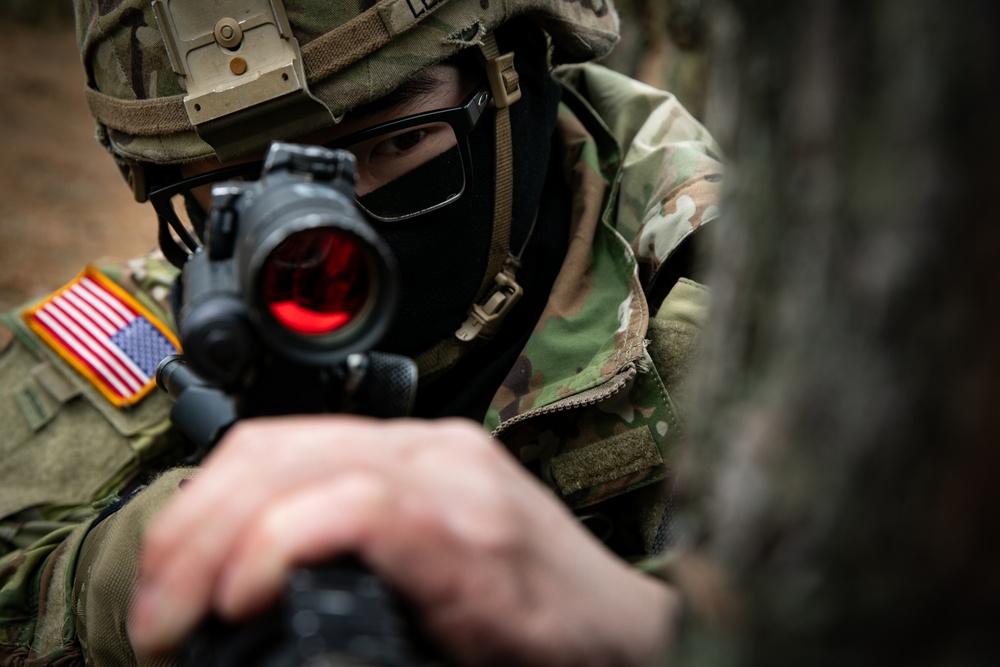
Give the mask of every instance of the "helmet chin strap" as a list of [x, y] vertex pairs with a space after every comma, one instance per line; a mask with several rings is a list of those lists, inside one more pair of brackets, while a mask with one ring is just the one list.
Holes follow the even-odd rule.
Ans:
[[[492, 338], [500, 327], [504, 318], [521, 297], [523, 290], [515, 279], [521, 253], [516, 257], [509, 251], [513, 212], [513, 162], [509, 106], [521, 98], [518, 74], [514, 67], [514, 52], [501, 55], [493, 33], [487, 33], [478, 48], [488, 76], [495, 107], [495, 177], [493, 227], [490, 255], [485, 273], [474, 303], [470, 307], [465, 320], [452, 336], [417, 356], [416, 360], [421, 381], [427, 381], [454, 365], [467, 350]], [[530, 231], [524, 245], [531, 237]]]

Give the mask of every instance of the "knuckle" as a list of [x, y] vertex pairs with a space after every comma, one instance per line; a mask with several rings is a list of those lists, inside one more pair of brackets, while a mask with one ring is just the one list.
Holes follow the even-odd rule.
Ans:
[[504, 511], [493, 511], [486, 520], [473, 523], [472, 537], [479, 551], [507, 558], [519, 551], [523, 536], [523, 528], [510, 512]]
[[146, 532], [142, 540], [142, 553], [143, 561], [147, 563], [157, 562], [161, 559], [163, 555], [169, 552], [174, 542], [172, 531], [170, 532], [162, 528], [160, 524], [153, 524]]
[[260, 437], [260, 424], [244, 421], [237, 421], [226, 433], [219, 445], [220, 450], [239, 453], [253, 452], [266, 446], [267, 438]]
[[280, 547], [283, 542], [284, 533], [288, 524], [288, 517], [284, 507], [280, 505], [274, 505], [264, 509], [256, 518], [254, 525], [248, 532], [253, 536], [253, 540], [255, 548], [272, 549]]
[[492, 460], [500, 453], [500, 448], [497, 442], [482, 430], [480, 426], [467, 420], [455, 419], [443, 422], [440, 436], [443, 443], [456, 455], [471, 456], [474, 460], [487, 461]]
[[441, 421], [442, 428], [446, 429], [450, 436], [465, 443], [477, 443], [482, 444], [490, 441], [489, 437], [480, 425], [467, 419], [451, 418]]
[[488, 436], [479, 428], [467, 420], [457, 419], [443, 419], [432, 422], [420, 422], [415, 430], [412, 424], [400, 425], [399, 438], [397, 442], [397, 454], [406, 459], [433, 467], [441, 466], [450, 467], [462, 462], [472, 461], [477, 452], [488, 452], [491, 447]]

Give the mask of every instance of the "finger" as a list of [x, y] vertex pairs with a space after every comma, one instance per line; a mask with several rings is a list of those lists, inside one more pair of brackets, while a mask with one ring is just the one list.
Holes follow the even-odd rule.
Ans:
[[229, 560], [216, 588], [215, 606], [225, 616], [233, 620], [245, 617], [261, 609], [278, 597], [287, 575], [294, 567], [326, 561], [340, 554], [351, 553], [363, 558], [371, 536], [379, 534], [394, 513], [391, 487], [384, 478], [362, 473], [347, 476], [334, 484], [318, 485], [283, 499], [281, 503], [268, 509], [250, 528]]
[[[259, 442], [271, 440], [273, 428], [265, 427], [240, 429], [228, 451], [245, 455], [225, 454], [208, 466], [177, 494], [165, 510], [153, 523], [147, 533], [143, 553], [140, 585], [130, 634], [138, 649], [153, 652], [165, 649], [182, 638], [207, 613], [211, 600], [211, 591], [229, 553], [247, 524], [268, 504], [291, 486], [317, 474], [312, 466], [302, 467], [300, 458], [297, 475], [283, 459], [291, 459], [290, 451], [275, 452], [264, 461], [256, 457], [254, 451]], [[302, 446], [287, 448], [300, 453]]]
[[[478, 433], [469, 426], [429, 429], [423, 422], [383, 422], [341, 417], [266, 420], [239, 427], [193, 482], [180, 493], [148, 532], [143, 564], [143, 583], [139, 594], [133, 631], [137, 645], [155, 651], [180, 640], [206, 612], [224, 564], [242, 535], [257, 516], [289, 490], [318, 481], [335, 482], [338, 475], [361, 470], [388, 472], [400, 465], [407, 451], [427, 452], [426, 445], [436, 442], [435, 435], [465, 440]], [[273, 589], [274, 576], [262, 578]], [[266, 597], [269, 588], [265, 584], [258, 595]], [[424, 447], [406, 447], [422, 439]]]
[[[156, 542], [166, 544], [189, 541], [191, 527], [205, 524], [208, 508], [215, 510], [226, 507], [228, 501], [233, 500], [233, 490], [239, 490], [239, 504], [249, 504], [257, 496], [266, 493], [270, 487], [263, 485], [262, 480], [277, 485], [289, 479], [286, 474], [278, 474], [301, 460], [301, 451], [306, 443], [297, 436], [303, 431], [314, 432], [310, 419], [268, 420], [261, 419], [242, 422], [234, 426], [217, 446], [185, 489], [160, 515], [151, 533]], [[215, 516], [225, 516], [224, 512], [212, 511]]]
[[[172, 588], [157, 581], [143, 585], [137, 594], [129, 624], [128, 633], [133, 647], [139, 655], [149, 655], [167, 650], [178, 643], [207, 613], [210, 602], [210, 586], [195, 578], [187, 579], [168, 576], [164, 580], [183, 582], [183, 590]], [[184, 561], [178, 561], [176, 567], [185, 568]]]
[[[181, 559], [181, 552], [194, 552], [198, 557], [191, 559], [196, 570], [184, 576], [204, 586], [206, 574], [220, 568], [222, 556], [230, 550], [247, 523], [278, 496], [297, 486], [308, 484], [320, 478], [336, 476], [338, 470], [350, 470], [346, 451], [356, 450], [350, 428], [344, 429], [340, 419], [298, 419], [253, 422], [236, 428], [207, 462], [201, 472], [172, 500], [147, 531], [142, 567], [144, 581], [150, 583], [162, 579], [175, 569], [168, 564]], [[184, 581], [161, 581], [162, 586], [171, 590], [184, 591]], [[335, 448], [343, 460], [331, 464], [324, 461]], [[372, 458], [373, 453], [359, 452], [350, 456]]]

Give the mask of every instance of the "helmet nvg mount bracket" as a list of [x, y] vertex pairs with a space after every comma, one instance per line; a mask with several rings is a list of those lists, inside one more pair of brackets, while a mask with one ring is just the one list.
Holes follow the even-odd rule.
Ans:
[[[187, 90], [182, 103], [198, 136], [213, 148], [221, 162], [238, 157], [260, 148], [246, 133], [246, 127], [254, 127], [257, 133], [283, 137], [300, 136], [333, 123], [334, 119], [329, 109], [309, 92], [298, 42], [294, 37], [283, 5], [269, 0], [244, 0], [235, 16], [216, 17], [199, 3], [154, 0], [152, 6], [172, 68]], [[244, 50], [252, 53], [253, 66], [248, 64]]]

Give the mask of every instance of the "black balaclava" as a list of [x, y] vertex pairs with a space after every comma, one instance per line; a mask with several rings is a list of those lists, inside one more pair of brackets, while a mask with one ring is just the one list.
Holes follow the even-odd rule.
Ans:
[[[486, 271], [492, 236], [495, 176], [494, 171], [494, 112], [488, 111], [469, 137], [475, 180], [459, 200], [443, 208], [399, 223], [372, 223], [397, 258], [402, 284], [400, 304], [393, 324], [379, 345], [380, 349], [414, 356], [455, 333], [475, 298]], [[559, 98], [559, 88], [548, 72], [546, 38], [530, 21], [512, 21], [496, 34], [502, 51], [514, 50], [523, 98], [511, 106], [514, 182], [511, 251], [517, 253], [527, 236], [540, 202], [548, 168], [551, 142]], [[528, 295], [538, 287], [522, 283]]]
[[[561, 157], [552, 151], [561, 86], [549, 75], [546, 37], [532, 22], [513, 20], [496, 33], [501, 52], [514, 51], [523, 97], [510, 107], [513, 154], [513, 204], [510, 249], [515, 255], [523, 249], [517, 279], [525, 291], [493, 339], [468, 351], [456, 364], [429, 382], [421, 382], [413, 414], [423, 417], [464, 416], [481, 421], [495, 392], [523, 348], [545, 306], [568, 247], [571, 198], [561, 166]], [[386, 342], [405, 342], [409, 336], [421, 341], [410, 348], [419, 352], [456, 331], [477, 291], [486, 268], [491, 241], [494, 179], [493, 117], [484, 120], [470, 138], [476, 175], [475, 214], [455, 222], [458, 233], [453, 237], [443, 236], [444, 222], [414, 244], [425, 254], [419, 258], [405, 243], [411, 239], [392, 238], [393, 251], [409, 258], [403, 273], [405, 283], [411, 280], [406, 270], [419, 271], [419, 283], [403, 285], [406, 292], [424, 291], [423, 303], [434, 303], [427, 311], [405, 307]], [[441, 216], [450, 215], [458, 202], [440, 211]], [[432, 274], [442, 281], [438, 284], [431, 283]], [[411, 236], [421, 234], [416, 227]]]

